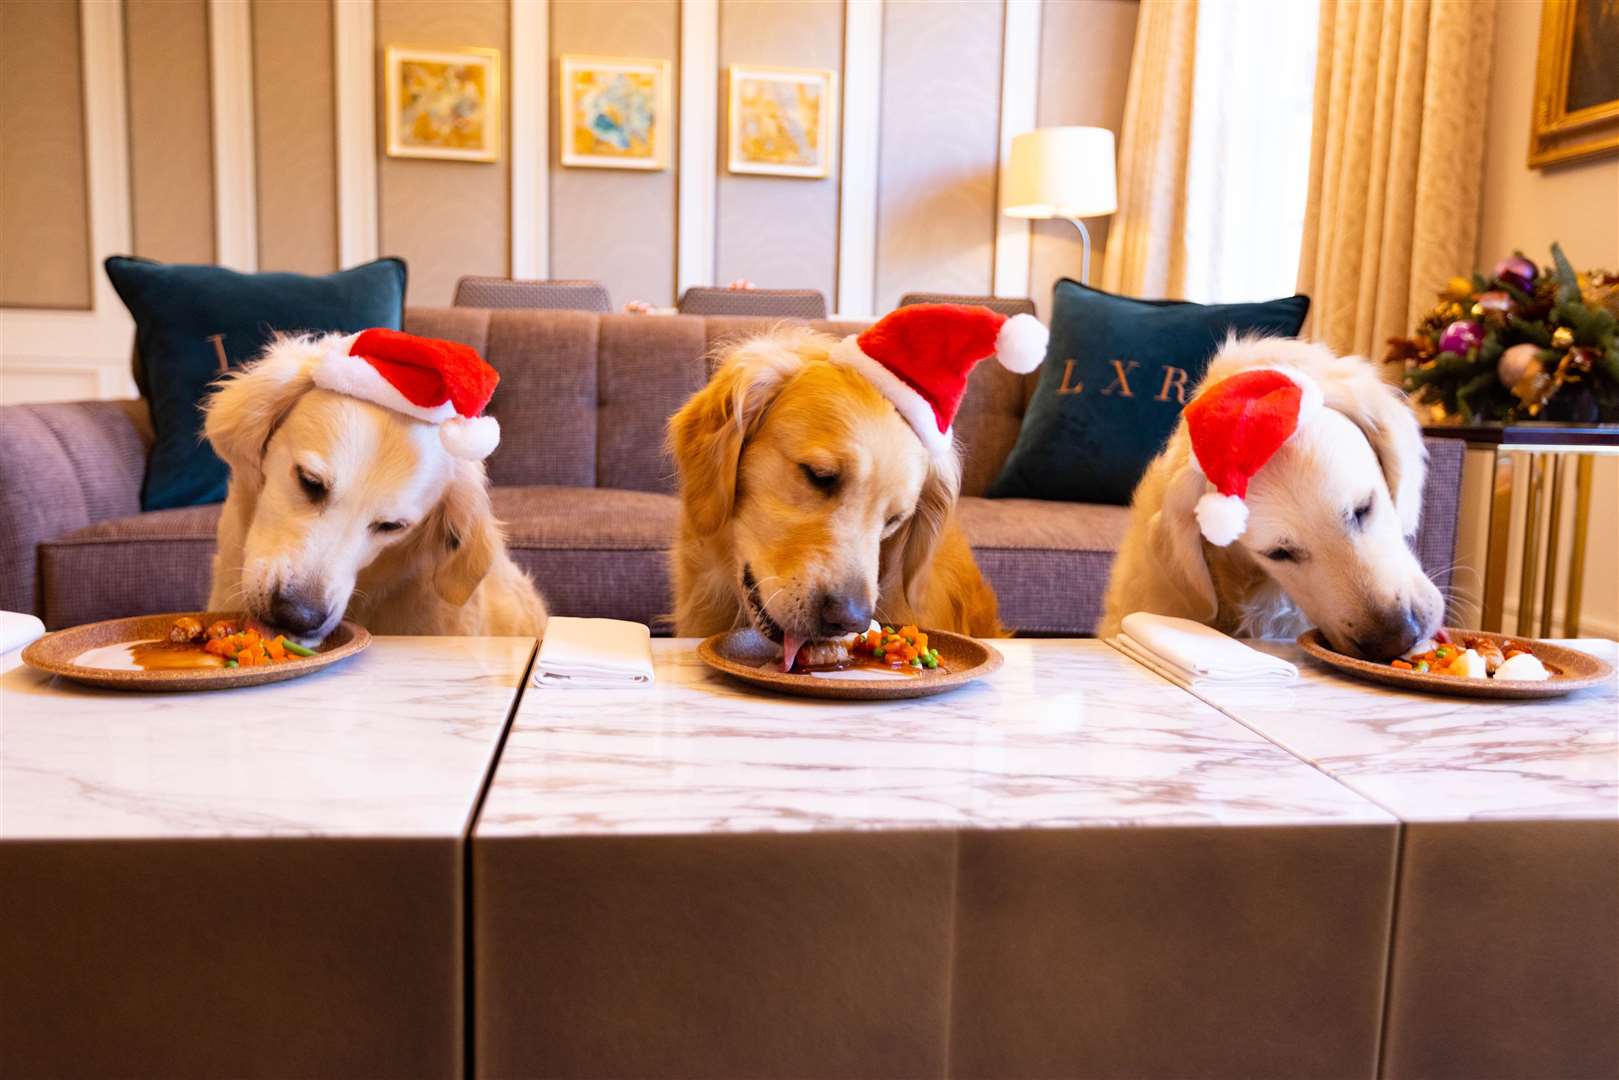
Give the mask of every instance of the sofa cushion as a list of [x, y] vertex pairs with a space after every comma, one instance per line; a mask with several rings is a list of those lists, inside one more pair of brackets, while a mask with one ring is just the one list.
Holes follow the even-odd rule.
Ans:
[[171, 611], [198, 610], [206, 606], [211, 580], [219, 504], [147, 512], [101, 522], [40, 545], [39, 562], [43, 618], [51, 630], [97, 620]]
[[137, 350], [136, 381], [150, 406], [155, 435], [141, 494], [141, 507], [150, 510], [196, 505], [224, 499], [227, 467], [200, 438], [203, 417], [199, 407], [211, 383], [225, 371], [257, 356], [276, 332], [353, 332], [372, 327], [400, 329], [407, 272], [403, 260], [388, 258], [324, 276], [278, 273], [245, 274], [217, 266], [171, 265], [117, 255], [105, 261], [107, 275], [135, 321]]
[[993, 497], [1015, 497], [1127, 505], [1144, 470], [1173, 432], [1188, 392], [1198, 384], [1213, 355], [1230, 333], [1296, 336], [1308, 310], [1309, 299], [1301, 295], [1267, 302], [1205, 305], [1181, 301], [1143, 300], [1109, 294], [1065, 279], [1056, 284], [1048, 353], [1013, 449], [988, 492]]
[[979, 565], [996, 592], [1002, 625], [1021, 632], [1070, 635], [1091, 633], [1099, 620], [1112, 561], [1128, 527], [1128, 507], [1029, 500], [963, 497], [958, 513]]
[[676, 530], [678, 503], [674, 496], [651, 492], [547, 486], [496, 488], [492, 494], [496, 514], [506, 525], [508, 549], [515, 563], [531, 575], [554, 615], [603, 616], [643, 622], [667, 634], [669, 627], [658, 622], [674, 610], [666, 554]]

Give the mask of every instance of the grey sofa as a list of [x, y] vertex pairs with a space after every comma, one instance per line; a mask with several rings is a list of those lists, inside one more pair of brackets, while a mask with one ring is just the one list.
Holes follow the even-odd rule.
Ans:
[[[507, 524], [513, 558], [536, 578], [554, 613], [611, 616], [653, 623], [672, 608], [665, 555], [676, 523], [673, 469], [662, 448], [665, 419], [707, 378], [708, 357], [718, 343], [770, 326], [774, 320], [452, 308], [410, 310], [405, 327], [415, 333], [461, 340], [482, 352], [503, 376], [490, 410], [501, 421], [504, 441], [488, 462], [496, 511]], [[0, 408], [0, 608], [35, 612], [52, 628], [123, 615], [201, 607], [207, 596], [218, 506], [141, 513], [138, 499], [151, 431], [141, 402], [88, 402]], [[1109, 567], [1126, 525], [1126, 507], [983, 498], [1015, 438], [1035, 380], [985, 363], [977, 368], [956, 423], [966, 460], [960, 516], [982, 566], [998, 593], [1003, 621], [1010, 629], [1043, 634], [1088, 634], [1098, 620]], [[1427, 507], [1417, 549], [1424, 566], [1444, 587], [1452, 561], [1462, 449], [1454, 440], [1432, 440]], [[812, 323], [837, 335], [859, 329], [855, 324]]]

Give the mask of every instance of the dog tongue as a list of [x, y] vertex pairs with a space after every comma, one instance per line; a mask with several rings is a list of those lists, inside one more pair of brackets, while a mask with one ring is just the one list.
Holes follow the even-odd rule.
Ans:
[[782, 668], [783, 672], [790, 672], [799, 651], [805, 643], [805, 639], [799, 637], [789, 632], [784, 632], [783, 639], [783, 653]]

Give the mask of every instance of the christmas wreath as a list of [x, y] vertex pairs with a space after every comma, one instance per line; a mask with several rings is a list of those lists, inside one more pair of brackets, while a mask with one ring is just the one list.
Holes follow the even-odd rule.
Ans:
[[1491, 274], [1451, 278], [1437, 305], [1423, 317], [1410, 338], [1391, 338], [1385, 360], [1403, 364], [1405, 386], [1431, 423], [1539, 420], [1619, 422], [1619, 276], [1605, 270], [1576, 274], [1557, 244], [1551, 246], [1554, 267], [1544, 271], [1519, 252], [1496, 265]]

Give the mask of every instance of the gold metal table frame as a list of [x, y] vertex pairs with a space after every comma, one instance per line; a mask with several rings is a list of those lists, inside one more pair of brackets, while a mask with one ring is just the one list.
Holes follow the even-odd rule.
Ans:
[[[1570, 560], [1567, 574], [1562, 637], [1579, 637], [1595, 457], [1619, 454], [1619, 424], [1524, 423], [1511, 425], [1429, 426], [1423, 430], [1427, 436], [1464, 439], [1469, 449], [1490, 451], [1493, 457], [1487, 549], [1480, 612], [1481, 630], [1502, 633], [1512, 525], [1515, 484], [1526, 484], [1522, 554], [1520, 558], [1516, 634], [1526, 636], [1551, 637], [1564, 504], [1572, 475], [1574, 505]], [[1541, 550], [1541, 522], [1548, 513], [1545, 546]]]

